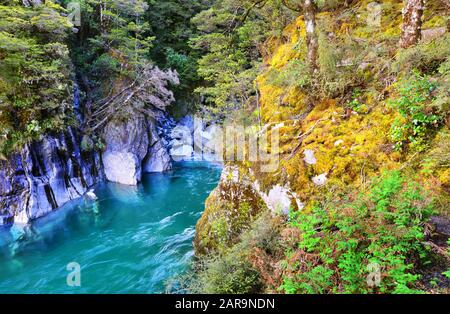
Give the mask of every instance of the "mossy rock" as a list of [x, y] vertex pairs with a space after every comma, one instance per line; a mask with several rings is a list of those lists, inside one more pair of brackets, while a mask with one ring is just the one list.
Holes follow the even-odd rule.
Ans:
[[235, 174], [240, 177], [233, 179], [233, 172], [226, 169], [223, 172], [221, 181], [219, 185], [210, 195], [206, 201], [205, 206], [205, 210], [196, 227], [196, 233], [194, 241], [194, 245], [196, 253], [201, 255], [215, 251], [223, 251], [230, 247], [237, 242], [243, 231], [247, 230], [250, 225], [266, 207], [262, 199], [254, 189], [249, 181], [243, 177], [238, 168], [234, 168]]

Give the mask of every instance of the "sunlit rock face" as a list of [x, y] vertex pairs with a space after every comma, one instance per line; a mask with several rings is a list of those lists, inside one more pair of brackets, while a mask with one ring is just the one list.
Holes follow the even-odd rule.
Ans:
[[[226, 164], [222, 171], [219, 184], [216, 189], [212, 191], [205, 203], [205, 210], [196, 227], [196, 234], [194, 240], [194, 247], [197, 255], [210, 253], [226, 244], [228, 245], [238, 240], [242, 231], [246, 229], [259, 214], [268, 209], [273, 217], [277, 216], [286, 218], [290, 210], [297, 211], [301, 210], [305, 207], [298, 195], [287, 186], [276, 185], [267, 187], [263, 189], [257, 179], [256, 175], [251, 169], [236, 165]], [[228, 227], [223, 236], [216, 232], [216, 227], [217, 221], [226, 221]]]
[[103, 160], [106, 178], [112, 182], [128, 185], [135, 185], [141, 181], [142, 169], [142, 162], [147, 154], [149, 145], [148, 125], [146, 119], [142, 116], [138, 116], [124, 121], [110, 121], [106, 127], [103, 134], [103, 138], [106, 144], [106, 148], [103, 154]]
[[103, 155], [103, 160], [105, 167], [105, 174], [108, 181], [122, 184], [127, 185], [135, 185], [141, 181], [141, 177], [142, 173], [140, 160], [136, 154], [130, 152], [124, 151], [106, 151]]
[[171, 160], [167, 150], [157, 132], [156, 127], [156, 121], [148, 119], [142, 115], [123, 121], [114, 121], [109, 123], [104, 130], [103, 137], [106, 144], [106, 148], [102, 155], [106, 177], [108, 181], [126, 185], [137, 185], [141, 180], [143, 172], [162, 172], [171, 169]]
[[82, 152], [78, 144], [81, 140], [80, 135], [70, 127], [67, 132], [53, 136], [46, 136], [40, 141], [27, 145], [20, 151], [12, 155], [5, 161], [0, 161], [0, 224], [19, 223], [26, 223], [34, 219], [41, 217], [65, 204], [69, 201], [81, 197], [102, 178], [102, 164], [98, 155], [94, 152]]
[[220, 161], [219, 153], [216, 149], [222, 147], [222, 137], [221, 128], [212, 122], [206, 123], [201, 119], [190, 116], [186, 116], [181, 119], [171, 130], [170, 138], [169, 142], [170, 154], [173, 160], [177, 161], [188, 160]]

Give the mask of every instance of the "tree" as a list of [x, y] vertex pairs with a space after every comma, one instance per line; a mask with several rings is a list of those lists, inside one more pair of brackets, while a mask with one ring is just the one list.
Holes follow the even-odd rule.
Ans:
[[70, 77], [70, 71], [71, 65], [68, 48], [66, 44], [67, 35], [72, 26], [64, 15], [64, 8], [50, 1], [43, 3], [37, 0], [20, 2], [12, 1], [0, 1], [0, 152], [8, 153], [43, 134], [48, 131], [65, 129], [72, 112], [72, 89]]
[[195, 90], [204, 98], [209, 112], [217, 116], [224, 116], [231, 110], [236, 110], [244, 107], [255, 94], [254, 84], [262, 59], [262, 47], [267, 38], [274, 35], [279, 36], [286, 24], [292, 20], [291, 11], [285, 8], [279, 0], [224, 0], [222, 1], [213, 1], [212, 6], [196, 15], [192, 20], [197, 29], [197, 35], [191, 38], [191, 45], [203, 56], [199, 59], [198, 68], [198, 74], [204, 80], [204, 84]]
[[403, 48], [407, 48], [418, 43], [421, 38], [421, 34], [422, 20], [424, 9], [424, 0], [406, 0], [402, 13], [403, 15], [403, 23], [401, 27], [402, 32], [400, 42], [400, 46]]
[[96, 132], [104, 126], [106, 122], [116, 118], [132, 118], [135, 113], [153, 114], [152, 110], [164, 110], [166, 105], [173, 101], [173, 95], [167, 88], [168, 83], [179, 84], [176, 72], [169, 71], [164, 72], [153, 66], [149, 56], [149, 52], [155, 38], [149, 35], [151, 25], [143, 19], [149, 7], [145, 1], [141, 0], [132, 1], [124, 0], [87, 0], [83, 5], [82, 9], [85, 17], [73, 46], [76, 63], [88, 97], [84, 107], [85, 120], [82, 127], [85, 132], [89, 134]]
[[283, 4], [287, 7], [295, 11], [303, 13], [306, 29], [307, 57], [308, 64], [312, 75], [315, 76], [319, 70], [318, 63], [318, 50], [319, 48], [317, 31], [316, 16], [318, 9], [317, 3], [313, 0], [301, 0], [299, 4], [297, 0], [296, 2], [292, 3], [288, 0], [282, 0]]
[[173, 87], [177, 102], [174, 112], [177, 114], [185, 114], [187, 110], [192, 110], [195, 102], [194, 89], [201, 83], [197, 71], [197, 64], [200, 54], [189, 46], [189, 39], [195, 35], [196, 30], [195, 26], [191, 23], [191, 19], [202, 10], [206, 8], [207, 0], [169, 0], [161, 1], [149, 0], [149, 9], [146, 11], [145, 18], [150, 24], [150, 35], [156, 38], [150, 51], [150, 57], [161, 69], [176, 69], [180, 78], [180, 85]]
[[334, 9], [339, 5], [349, 6], [352, 1], [348, 0], [342, 4], [323, 0], [226, 0], [222, 1], [215, 1], [210, 8], [201, 12], [192, 21], [198, 27], [199, 35], [191, 39], [193, 47], [203, 51], [203, 56], [199, 61], [199, 75], [207, 82], [196, 91], [204, 96], [216, 113], [240, 108], [254, 96], [253, 82], [257, 75], [262, 55], [260, 48], [268, 37], [273, 35], [280, 36], [284, 27], [294, 18], [293, 12], [303, 15], [305, 24], [307, 53], [305, 63], [309, 70], [309, 75], [314, 87], [319, 77], [319, 43], [316, 19], [317, 13], [323, 10]]
[[121, 0], [88, 0], [82, 3], [82, 25], [72, 44], [75, 55], [75, 61], [78, 68], [92, 79], [93, 83], [99, 84], [110, 83], [120, 76], [133, 75], [133, 71], [142, 64], [149, 61], [148, 52], [155, 38], [147, 35], [151, 26], [143, 18], [148, 6], [146, 2], [142, 0], [131, 1]]

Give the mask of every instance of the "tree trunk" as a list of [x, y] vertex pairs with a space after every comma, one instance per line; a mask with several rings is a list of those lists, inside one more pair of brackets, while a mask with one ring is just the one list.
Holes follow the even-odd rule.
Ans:
[[402, 33], [401, 35], [400, 46], [403, 48], [407, 48], [418, 43], [421, 38], [422, 17], [424, 10], [424, 0], [406, 0], [402, 13], [403, 15]]
[[317, 7], [314, 0], [304, 0], [303, 5], [304, 19], [306, 26], [306, 40], [308, 52], [307, 60], [313, 75], [317, 74], [318, 70], [318, 39], [316, 27], [316, 19]]

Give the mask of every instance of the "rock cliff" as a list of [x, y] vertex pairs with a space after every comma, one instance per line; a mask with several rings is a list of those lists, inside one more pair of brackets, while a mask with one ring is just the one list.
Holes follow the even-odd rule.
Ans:
[[81, 197], [103, 177], [102, 163], [99, 154], [92, 152], [83, 152], [79, 145], [81, 141], [80, 134], [70, 127], [67, 132], [56, 135], [47, 135], [41, 140], [28, 145], [4, 161], [0, 161], [0, 225], [12, 223], [26, 223], [34, 219], [41, 217], [65, 204], [71, 200]]

